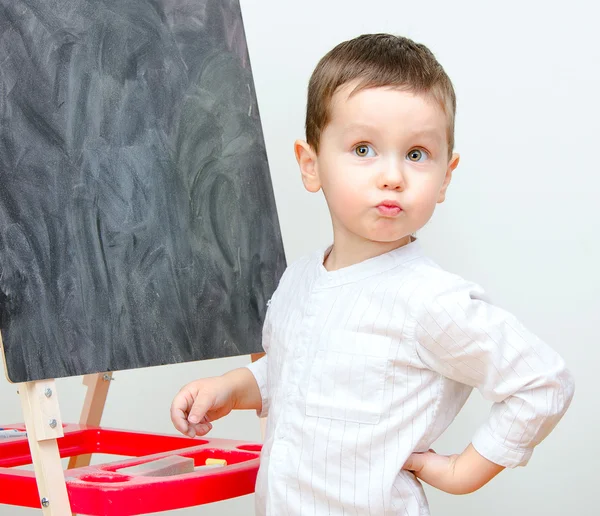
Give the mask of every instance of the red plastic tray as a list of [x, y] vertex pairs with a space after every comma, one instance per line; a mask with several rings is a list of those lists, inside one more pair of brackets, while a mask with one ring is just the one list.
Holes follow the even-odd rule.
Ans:
[[[65, 479], [72, 511], [78, 514], [116, 516], [157, 512], [204, 504], [253, 493], [259, 464], [261, 445], [242, 441], [219, 439], [191, 439], [187, 437], [66, 424], [63, 437], [57, 440], [61, 457], [100, 453], [131, 457], [113, 462], [65, 470]], [[0, 439], [0, 503], [37, 508], [41, 508], [34, 472], [18, 467], [32, 463], [27, 436]], [[152, 477], [122, 474], [115, 470], [170, 456], [193, 457], [195, 466], [204, 465], [207, 458], [226, 459], [227, 466], [168, 477]], [[2, 427], [24, 429], [24, 425], [5, 425]]]

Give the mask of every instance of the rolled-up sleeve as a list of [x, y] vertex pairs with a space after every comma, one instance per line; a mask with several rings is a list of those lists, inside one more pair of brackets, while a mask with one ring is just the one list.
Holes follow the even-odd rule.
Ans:
[[261, 410], [257, 410], [257, 415], [260, 417], [265, 417], [268, 415], [270, 398], [269, 396], [268, 381], [268, 355], [265, 355], [258, 360], [246, 366], [251, 372], [253, 374], [258, 386], [260, 392], [262, 403]]
[[507, 467], [524, 466], [531, 457], [533, 449], [553, 430], [568, 408], [574, 393], [574, 381], [561, 356], [527, 329], [511, 314], [487, 301], [484, 292], [478, 285], [453, 277], [452, 281], [423, 288], [412, 310], [417, 354], [425, 366], [452, 380], [477, 388], [485, 398], [493, 402], [489, 418], [475, 433], [471, 443], [479, 453], [492, 462]]

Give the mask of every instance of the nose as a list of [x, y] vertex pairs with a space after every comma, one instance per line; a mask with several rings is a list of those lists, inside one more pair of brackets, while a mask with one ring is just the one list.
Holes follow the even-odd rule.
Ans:
[[382, 164], [383, 167], [380, 174], [379, 181], [379, 186], [381, 189], [401, 191], [405, 189], [405, 183], [403, 162], [404, 161], [395, 157], [391, 157]]

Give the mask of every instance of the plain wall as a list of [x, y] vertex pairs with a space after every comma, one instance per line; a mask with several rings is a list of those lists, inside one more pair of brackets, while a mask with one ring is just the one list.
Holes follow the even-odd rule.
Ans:
[[[600, 34], [597, 28], [599, 9], [593, 1], [507, 1], [492, 4], [470, 0], [405, 2], [397, 1], [321, 1], [242, 0], [242, 8], [284, 242], [289, 263], [331, 239], [328, 213], [322, 196], [304, 192], [293, 155], [293, 140], [303, 137], [305, 99], [308, 77], [320, 57], [338, 42], [368, 32], [390, 32], [405, 35], [429, 46], [453, 80], [457, 93], [456, 150], [462, 157], [446, 200], [420, 235], [423, 245], [441, 265], [483, 285], [495, 302], [517, 315], [522, 321], [563, 355], [575, 375], [577, 386], [573, 405], [555, 431], [538, 447], [527, 467], [504, 472], [487, 486], [472, 495], [456, 497], [427, 488], [433, 515], [455, 516], [597, 515], [600, 511], [595, 493], [599, 455], [595, 440], [600, 433], [597, 369], [600, 357], [597, 325], [600, 288], [600, 217], [596, 209], [600, 182], [597, 145], [600, 134]], [[172, 433], [168, 410], [172, 397], [183, 384], [195, 378], [219, 374], [249, 361], [249, 356], [115, 373], [103, 422], [108, 427]], [[440, 453], [460, 453], [486, 415], [490, 406], [475, 392], [455, 422], [434, 448]], [[259, 441], [260, 425], [253, 412], [246, 411], [216, 423], [212, 436]], [[64, 421], [77, 422], [84, 394], [80, 377], [56, 382]], [[253, 515], [253, 495], [200, 508], [183, 509], [174, 514]], [[20, 422], [22, 418], [15, 385], [0, 379], [0, 423]], [[0, 505], [0, 516], [34, 514], [33, 510]]]

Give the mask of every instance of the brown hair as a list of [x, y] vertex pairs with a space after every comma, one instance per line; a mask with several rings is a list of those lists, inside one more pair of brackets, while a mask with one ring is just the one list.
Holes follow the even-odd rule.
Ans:
[[358, 84], [353, 93], [369, 88], [391, 86], [418, 94], [430, 95], [442, 108], [448, 119], [448, 144], [450, 156], [454, 147], [454, 123], [456, 107], [456, 99], [454, 89], [449, 78], [430, 50], [424, 45], [404, 37], [387, 34], [365, 34], [351, 40], [340, 43], [320, 60], [312, 75], [309, 83], [306, 119], [306, 137], [309, 144], [318, 153], [321, 133], [330, 121], [330, 106], [332, 97], [338, 88], [349, 82], [359, 80]]

